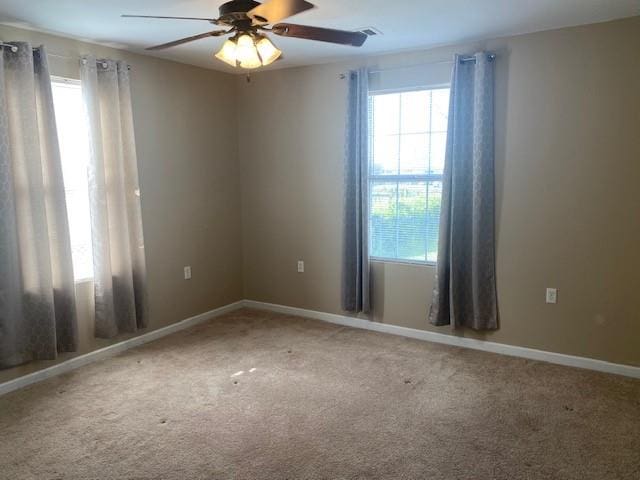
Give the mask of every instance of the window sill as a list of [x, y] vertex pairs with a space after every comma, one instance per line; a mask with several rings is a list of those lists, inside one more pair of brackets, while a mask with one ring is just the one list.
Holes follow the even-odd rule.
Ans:
[[393, 259], [374, 257], [370, 257], [370, 261], [376, 263], [390, 264], [411, 265], [416, 266], [435, 267], [437, 262], [424, 261], [414, 260], [409, 260]]
[[87, 278], [75, 279], [74, 281], [75, 285], [79, 285], [91, 283], [93, 282], [93, 277], [89, 277], [91, 278]]

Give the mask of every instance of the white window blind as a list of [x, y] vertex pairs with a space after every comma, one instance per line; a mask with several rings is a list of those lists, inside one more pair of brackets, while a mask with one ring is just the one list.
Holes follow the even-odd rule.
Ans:
[[438, 236], [443, 172], [447, 130], [449, 97], [449, 88], [436, 88], [392, 93], [375, 93], [370, 95], [370, 164], [369, 168], [370, 196], [370, 251], [372, 257], [382, 259], [434, 263], [437, 258]]
[[93, 278], [93, 269], [91, 231], [88, 191], [87, 170], [87, 165], [89, 158], [88, 126], [84, 111], [80, 82], [66, 79], [53, 79], [52, 84], [53, 97], [62, 164], [68, 214], [75, 281], [80, 281]]

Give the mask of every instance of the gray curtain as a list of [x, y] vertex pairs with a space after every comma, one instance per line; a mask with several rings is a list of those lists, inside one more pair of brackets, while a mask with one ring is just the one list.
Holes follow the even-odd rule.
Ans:
[[91, 151], [88, 171], [94, 272], [95, 320], [96, 336], [109, 338], [123, 332], [133, 332], [147, 325], [146, 304], [146, 271], [135, 143], [128, 67], [124, 62], [108, 60], [97, 61], [95, 57], [89, 56], [81, 60], [81, 78], [84, 102], [88, 118]]
[[478, 330], [489, 330], [498, 328], [498, 318], [495, 267], [494, 220], [494, 65], [487, 53], [482, 52], [475, 55], [475, 62], [462, 62], [462, 56], [455, 57], [451, 89], [447, 143], [443, 183], [437, 274], [430, 314], [430, 322], [436, 325], [448, 325], [469, 327]]
[[368, 124], [369, 120], [368, 75], [367, 68], [349, 72], [349, 78], [346, 157], [345, 166], [345, 199], [342, 282], [342, 308], [346, 311], [367, 313], [371, 310], [369, 249], [368, 238], [368, 197], [369, 193], [368, 182]]
[[74, 281], [65, 196], [47, 56], [43, 47], [33, 50], [28, 43], [15, 43], [16, 53], [6, 46], [1, 50], [0, 61], [0, 368], [9, 367], [32, 360], [55, 358], [58, 352], [73, 351], [77, 348], [77, 323], [75, 307]]

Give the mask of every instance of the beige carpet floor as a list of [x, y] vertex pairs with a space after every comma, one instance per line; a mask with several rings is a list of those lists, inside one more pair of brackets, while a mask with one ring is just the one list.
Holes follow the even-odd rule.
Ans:
[[640, 479], [640, 381], [363, 331], [278, 314], [241, 310], [109, 359], [0, 397], [0, 479], [14, 479], [470, 479], [573, 479], [579, 480]]

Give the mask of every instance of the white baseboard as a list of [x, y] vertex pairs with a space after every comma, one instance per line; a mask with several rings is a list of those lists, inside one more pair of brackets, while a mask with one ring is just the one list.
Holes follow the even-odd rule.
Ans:
[[612, 363], [600, 360], [498, 343], [468, 338], [380, 323], [358, 318], [280, 305], [248, 300], [242, 302], [244, 307], [260, 309], [315, 319], [346, 326], [407, 337], [420, 340], [467, 348], [505, 355], [530, 359], [566, 366], [592, 370], [606, 373], [615, 374], [636, 378], [640, 378], [640, 367]]
[[135, 347], [158, 339], [168, 335], [205, 322], [218, 316], [243, 307], [245, 301], [239, 301], [183, 320], [165, 327], [131, 338], [104, 348], [81, 355], [52, 366], [0, 384], [0, 395], [2, 395], [57, 375], [63, 374], [93, 362], [113, 356]]
[[202, 323], [216, 317], [243, 307], [259, 309], [310, 318], [346, 326], [407, 337], [432, 342], [552, 363], [567, 366], [626, 376], [640, 379], [640, 367], [611, 363], [605, 361], [491, 342], [374, 322], [364, 319], [250, 300], [242, 300], [195, 316], [170, 325], [86, 354], [78, 356], [52, 366], [0, 384], [0, 396], [57, 375], [63, 374], [93, 362], [113, 356], [135, 347]]

